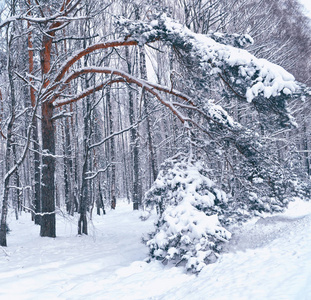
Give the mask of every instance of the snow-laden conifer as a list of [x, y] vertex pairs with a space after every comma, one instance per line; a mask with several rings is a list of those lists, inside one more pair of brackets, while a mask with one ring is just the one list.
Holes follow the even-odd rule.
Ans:
[[[267, 185], [261, 175], [254, 173], [251, 179], [240, 179], [244, 186], [241, 190], [245, 193], [240, 193], [236, 196], [224, 191], [212, 180], [213, 172], [208, 170], [204, 162], [193, 155], [178, 154], [174, 157], [166, 160], [162, 165], [157, 178], [150, 189], [145, 195], [144, 203], [147, 212], [143, 218], [148, 218], [149, 213], [156, 207], [158, 215], [154, 230], [145, 241], [150, 253], [150, 257], [165, 262], [170, 262], [176, 265], [182, 265], [193, 272], [199, 272], [206, 264], [214, 262], [222, 251], [222, 245], [231, 239], [230, 228], [246, 221], [255, 216], [264, 216], [264, 213], [273, 213], [282, 211], [292, 200], [308, 198], [307, 191], [308, 187], [295, 176], [288, 177], [280, 171], [272, 170], [270, 175], [279, 176], [279, 180], [271, 177], [271, 182]], [[248, 172], [246, 165], [244, 172]]]
[[186, 268], [194, 272], [198, 272], [208, 263], [215, 261], [223, 243], [230, 239], [231, 233], [222, 226], [218, 218], [217, 211], [221, 212], [228, 200], [226, 193], [218, 188], [216, 184], [209, 178], [207, 173], [204, 169], [203, 162], [195, 161], [188, 157], [181, 154], [176, 157], [165, 161], [158, 176], [151, 189], [146, 193], [145, 204], [148, 208], [156, 207], [160, 217], [157, 221], [155, 231], [151, 233], [149, 239], [146, 243], [150, 250], [151, 257], [165, 261], [171, 261], [176, 264], [184, 264]]

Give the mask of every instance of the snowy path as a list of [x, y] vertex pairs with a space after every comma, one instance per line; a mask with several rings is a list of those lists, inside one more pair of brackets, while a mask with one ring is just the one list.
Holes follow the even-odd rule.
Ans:
[[[210, 299], [247, 299], [304, 300], [311, 300], [311, 215], [309, 214], [303, 217], [272, 218], [254, 225], [249, 225], [234, 238], [229, 248], [229, 253], [223, 255], [218, 262], [205, 268], [199, 276], [200, 280], [194, 281], [190, 288], [188, 287], [176, 289], [175, 299], [183, 299], [184, 295], [192, 295], [190, 299], [203, 299], [201, 295], [206, 295]], [[169, 299], [168, 296], [162, 299]], [[204, 283], [203, 278], [207, 279]]]
[[29, 219], [29, 215], [24, 216], [18, 221], [11, 222], [11, 232], [8, 236], [9, 247], [5, 249], [10, 256], [6, 256], [0, 248], [0, 299], [43, 299], [53, 299], [58, 296], [62, 299], [62, 294], [73, 291], [82, 284], [86, 282], [91, 282], [111, 276], [115, 271], [133, 261], [144, 259], [147, 255], [147, 250], [140, 242], [142, 233], [153, 226], [141, 222], [138, 218], [139, 213], [130, 212], [130, 207], [122, 206], [116, 211], [111, 211], [108, 215], [94, 218], [90, 236], [76, 236], [76, 221], [58, 218], [58, 237], [54, 239], [38, 237], [39, 227], [32, 225]]
[[216, 299], [234, 299], [311, 300], [311, 203], [296, 203], [285, 215], [272, 217], [245, 225], [243, 229], [237, 230], [224, 255], [214, 264], [208, 266], [197, 276], [185, 274], [182, 268], [168, 268], [155, 261], [149, 264], [142, 261], [147, 256], [147, 248], [139, 242], [142, 234], [152, 228], [152, 221], [142, 222], [138, 219], [139, 212], [131, 212], [131, 206], [123, 204], [115, 211], [110, 211], [106, 216], [94, 217], [89, 236], [76, 237], [76, 221], [58, 218], [58, 237], [54, 239], [38, 237], [39, 228], [31, 223], [27, 214], [18, 221], [12, 220], [10, 224], [12, 231], [8, 237], [9, 247], [5, 249], [9, 256], [0, 248], [0, 299], [110, 299], [114, 300], [163, 299], [189, 299], [193, 300]]

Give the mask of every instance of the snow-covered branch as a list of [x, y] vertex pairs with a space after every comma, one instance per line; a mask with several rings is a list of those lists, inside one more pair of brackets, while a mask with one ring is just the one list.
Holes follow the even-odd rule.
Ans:
[[21, 204], [21, 205], [24, 209], [29, 211], [33, 214], [39, 216], [51, 215], [56, 213], [56, 211], [51, 212], [47, 212], [39, 213], [36, 212], [32, 209]]
[[[193, 102], [185, 95], [175, 90], [134, 78], [120, 70], [97, 67], [92, 67], [76, 70], [65, 77], [66, 74], [75, 63], [84, 56], [95, 51], [115, 47], [125, 46], [142, 45], [160, 40], [173, 46], [183, 52], [185, 57], [191, 60], [193, 67], [208, 73], [212, 76], [220, 76], [231, 90], [249, 102], [255, 101], [257, 110], [264, 109], [264, 105], [269, 105], [272, 111], [281, 116], [283, 124], [295, 124], [287, 108], [287, 101], [293, 95], [301, 92], [300, 86], [292, 75], [279, 66], [264, 59], [259, 59], [241, 47], [253, 40], [248, 36], [212, 34], [208, 35], [196, 34], [184, 26], [161, 14], [157, 19], [147, 22], [120, 19], [119, 24], [122, 28], [122, 33], [126, 37], [115, 40], [94, 44], [85, 49], [78, 51], [65, 61], [45, 92], [45, 97], [51, 96], [51, 91], [61, 87], [56, 97], [47, 101], [55, 101], [62, 91], [70, 81], [85, 73], [112, 73], [125, 78], [127, 82], [136, 84], [140, 86], [147, 86], [151, 94], [156, 90], [171, 94], [192, 104]], [[74, 98], [72, 102], [81, 99], [90, 93], [91, 89]], [[54, 103], [54, 106], [60, 106], [70, 102], [63, 102]], [[103, 85], [99, 85], [94, 91], [100, 90]], [[165, 103], [166, 107], [171, 104]]]
[[111, 134], [99, 142], [91, 145], [89, 147], [90, 150], [103, 144], [107, 141], [116, 136], [124, 133], [138, 126], [145, 118], [143, 118], [134, 124], [117, 132], [115, 132]]
[[72, 112], [68, 112], [62, 111], [61, 112], [57, 114], [52, 117], [52, 120], [56, 120], [64, 117], [72, 117], [73, 113]]
[[[281, 67], [266, 60], [258, 58], [243, 49], [231, 46], [230, 44], [236, 45], [233, 41], [231, 37], [211, 35], [196, 34], [184, 26], [163, 15], [161, 15], [149, 23], [139, 21], [135, 22], [128, 20], [120, 19], [119, 23], [123, 31], [131, 39], [136, 39], [139, 45], [143, 45], [156, 40], [160, 40], [169, 44], [183, 53], [184, 58], [190, 61], [193, 68], [211, 76], [220, 76], [233, 91], [249, 102], [254, 101], [257, 109], [264, 110], [265, 103], [270, 106], [272, 111], [281, 116], [281, 120], [282, 124], [294, 124], [293, 120], [287, 108], [287, 101], [292, 95], [303, 94], [300, 84], [296, 82], [294, 76], [289, 73]], [[241, 39], [246, 43], [251, 42], [251, 38], [247, 36]], [[239, 45], [243, 47], [243, 42]]]
[[[210, 100], [206, 101], [205, 106], [203, 110], [195, 106], [191, 98], [175, 89], [170, 89], [165, 86], [157, 84], [138, 78], [127, 73], [113, 68], [103, 67], [93, 67], [77, 69], [64, 78], [64, 87], [68, 85], [72, 80], [83, 74], [90, 73], [108, 74], [120, 76], [122, 79], [110, 79], [95, 87], [90, 88], [71, 99], [57, 101], [54, 103], [54, 107], [59, 107], [69, 103], [75, 102], [85, 97], [95, 91], [101, 90], [105, 86], [113, 83], [126, 81], [126, 82], [135, 84], [144, 89], [155, 96], [160, 102], [166, 106], [184, 123], [186, 119], [191, 123], [195, 123], [195, 121], [187, 118], [178, 111], [176, 107], [195, 110], [208, 119], [221, 126], [232, 129], [241, 129], [241, 126], [231, 118], [225, 110], [220, 106], [215, 104]], [[167, 101], [156, 92], [157, 91], [173, 95], [184, 103], [172, 102]], [[59, 95], [60, 93], [55, 94]], [[196, 124], [197, 127], [200, 127]]]
[[27, 129], [26, 143], [25, 144], [22, 153], [20, 157], [11, 169], [5, 174], [4, 179], [5, 180], [6, 180], [12, 176], [18, 168], [23, 162], [29, 149], [29, 147], [31, 140], [32, 127], [33, 121], [36, 117], [36, 114], [38, 106], [38, 102], [36, 102], [35, 106], [32, 113], [31, 120]]
[[[294, 92], [299, 88], [295, 80], [294, 76], [287, 72], [283, 68], [264, 59], [259, 59], [244, 49], [237, 48], [230, 45], [226, 45], [226, 37], [222, 35], [210, 35], [196, 34], [184, 26], [163, 15], [148, 23], [138, 22], [122, 19], [119, 22], [131, 38], [136, 40], [142, 45], [155, 40], [162, 40], [170, 43], [192, 57], [197, 59], [201, 68], [208, 69], [216, 68], [222, 71], [230, 69], [236, 69], [238, 77], [237, 80], [244, 79], [247, 85], [245, 95], [250, 103], [257, 95], [261, 94], [266, 98], [278, 96], [282, 93], [288, 95]], [[244, 43], [251, 42], [251, 38], [245, 35], [240, 44], [242, 47]]]
[[[44, 24], [48, 23], [49, 22], [66, 22], [70, 21], [83, 20], [89, 17], [79, 16], [71, 17], [67, 15], [74, 10], [81, 1], [82, 0], [79, 0], [75, 2], [77, 3], [71, 3], [75, 1], [64, 1], [64, 2], [59, 11], [53, 15], [46, 17], [43, 12], [39, 4], [38, 6], [40, 11], [41, 17], [39, 17], [31, 16], [30, 12], [31, 10], [21, 14], [9, 17], [7, 19], [0, 23], [0, 29], [8, 25], [13, 22], [18, 21], [27, 21], [31, 23]], [[56, 27], [51, 30], [55, 30]]]
[[108, 169], [112, 164], [111, 162], [110, 164], [108, 164], [106, 168], [97, 170], [94, 174], [92, 171], [92, 175], [89, 176], [84, 179], [88, 180], [91, 180], [95, 178], [101, 173], [103, 173], [107, 171]]

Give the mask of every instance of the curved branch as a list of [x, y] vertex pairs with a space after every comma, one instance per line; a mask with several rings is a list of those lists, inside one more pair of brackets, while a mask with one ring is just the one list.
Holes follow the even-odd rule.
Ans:
[[0, 134], [4, 139], [8, 139], [7, 138], [3, 133], [1, 129], [0, 130]]
[[190, 105], [186, 105], [176, 102], [174, 102], [173, 105], [186, 109], [188, 109], [193, 110], [197, 112], [203, 116], [207, 119], [220, 126], [232, 132], [235, 132], [235, 129], [239, 129], [237, 128], [231, 128], [228, 126], [219, 121], [218, 121], [214, 118], [210, 116], [204, 112], [196, 106], [195, 105], [191, 106]]
[[58, 102], [54, 102], [54, 107], [62, 107], [62, 106], [76, 102], [94, 93], [95, 92], [102, 90], [105, 86], [112, 85], [113, 83], [124, 82], [126, 81], [122, 78], [118, 78], [120, 79], [110, 80], [110, 79], [99, 85], [95, 87], [92, 87], [77, 95], [75, 97], [68, 100]]
[[115, 40], [102, 43], [95, 44], [90, 46], [85, 49], [78, 51], [69, 59], [68, 59], [60, 69], [60, 70], [56, 76], [54, 82], [60, 82], [60, 81], [64, 76], [71, 66], [81, 58], [86, 55], [91, 53], [97, 50], [100, 50], [114, 47], [125, 46], [129, 46], [138, 45], [138, 42], [135, 40], [127, 40], [121, 39], [119, 40]]
[[[134, 83], [141, 87], [149, 87], [150, 89], [154, 89], [177, 97], [185, 101], [191, 105], [195, 106], [193, 102], [191, 101], [187, 95], [174, 89], [169, 88], [158, 84], [152, 83], [142, 79], [138, 79], [130, 74], [116, 69], [105, 67], [87, 67], [75, 71], [68, 76], [68, 77], [64, 79], [63, 83], [63, 87], [61, 89], [50, 101], [53, 102], [59, 97], [61, 93], [70, 82], [78, 77], [83, 74], [93, 73], [104, 74], [112, 74], [117, 75], [125, 79], [129, 83]], [[54, 84], [47, 92], [56, 87]], [[54, 106], [60, 106], [59, 104]], [[121, 80], [117, 82], [122, 82]], [[76, 99], [78, 100], [82, 98]]]
[[143, 118], [139, 120], [134, 124], [133, 124], [130, 126], [117, 132], [115, 132], [111, 134], [99, 142], [96, 143], [89, 146], [89, 150], [90, 150], [99, 146], [103, 144], [107, 141], [111, 139], [116, 136], [120, 135], [136, 127], [142, 122], [144, 121], [146, 117]]
[[[172, 103], [164, 100], [155, 90], [161, 91], [175, 95], [184, 100], [190, 103], [190, 100], [183, 94], [177, 91], [172, 91], [165, 87], [158, 85], [150, 84], [147, 81], [138, 79], [125, 72], [109, 68], [103, 68], [91, 67], [89, 68], [85, 68], [78, 70], [73, 73], [65, 80], [65, 84], [67, 84], [74, 79], [83, 74], [90, 73], [110, 74], [114, 74], [124, 78], [126, 82], [136, 84], [137, 86], [142, 87], [147, 91], [156, 97], [162, 104], [170, 109], [180, 120], [183, 124], [185, 121], [185, 117], [179, 112], [176, 109]], [[67, 101], [66, 104], [77, 101], [91, 94], [92, 92], [100, 90], [104, 85], [104, 84], [88, 90], [83, 93], [75, 98]], [[62, 102], [54, 106], [62, 106], [66, 102]], [[119, 80], [115, 81], [111, 80], [111, 84], [117, 82], [121, 82], [120, 78]], [[51, 100], [52, 103], [56, 100], [56, 96]]]
[[[199, 125], [193, 120], [182, 115], [182, 113], [177, 110], [176, 106], [186, 109], [191, 109], [196, 111], [206, 118], [222, 127], [232, 131], [240, 128], [230, 128], [230, 123], [228, 126], [219, 120], [210, 116], [201, 110], [190, 100], [188, 96], [176, 90], [173, 90], [158, 84], [151, 83], [145, 80], [139, 79], [125, 72], [111, 68], [99, 67], [87, 67], [75, 71], [67, 76], [64, 80], [64, 85], [61, 90], [62, 91], [73, 80], [83, 74], [92, 73], [118, 75], [120, 78], [106, 80], [105, 82], [95, 87], [90, 88], [71, 99], [54, 103], [54, 107], [60, 107], [67, 104], [75, 102], [93, 93], [102, 89], [107, 85], [111, 85], [114, 83], [126, 82], [135, 84], [155, 96], [159, 101], [162, 104], [169, 108], [180, 120], [183, 124], [187, 121], [193, 124], [205, 132], [207, 131]], [[183, 105], [182, 103], [166, 101], [157, 92], [162, 92], [173, 95], [188, 103]], [[60, 96], [60, 92], [56, 94], [51, 102], [53, 102]]]

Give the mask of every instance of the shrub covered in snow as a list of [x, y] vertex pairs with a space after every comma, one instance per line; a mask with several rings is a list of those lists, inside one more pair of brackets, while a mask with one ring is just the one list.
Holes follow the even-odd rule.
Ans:
[[216, 206], [221, 212], [221, 208], [226, 205], [228, 199], [225, 193], [216, 187], [215, 183], [207, 177], [207, 174], [201, 162], [194, 162], [190, 159], [180, 154], [180, 156], [167, 160], [162, 164], [162, 168], [152, 188], [146, 193], [145, 204], [149, 208], [155, 206], [159, 214], [159, 218], [157, 222], [155, 231], [150, 236], [146, 243], [150, 250], [151, 257], [165, 261], [171, 261], [177, 264], [185, 264], [186, 268], [196, 272], [200, 271], [207, 263], [215, 261], [218, 254], [221, 249], [221, 244], [229, 240], [232, 235], [220, 223], [217, 214]]
[[[167, 160], [161, 165], [161, 169], [155, 182], [145, 196], [144, 204], [150, 212], [155, 206], [159, 215], [154, 230], [145, 241], [149, 248], [151, 257], [165, 262], [169, 261], [177, 265], [183, 264], [189, 271], [198, 272], [207, 264], [215, 261], [222, 249], [222, 244], [230, 240], [231, 234], [227, 229], [230, 225], [239, 224], [263, 212], [270, 213], [282, 210], [288, 203], [298, 197], [304, 198], [302, 194], [295, 194], [295, 182], [292, 177], [290, 181], [280, 177], [280, 183], [274, 182], [274, 190], [282, 189], [282, 191], [268, 192], [264, 178], [256, 176], [248, 180], [245, 179], [244, 195], [239, 194], [239, 198], [230, 196], [218, 188], [202, 161], [196, 161], [183, 154], [179, 154], [173, 158]], [[299, 187], [298, 190], [302, 191], [301, 185], [296, 183]]]

